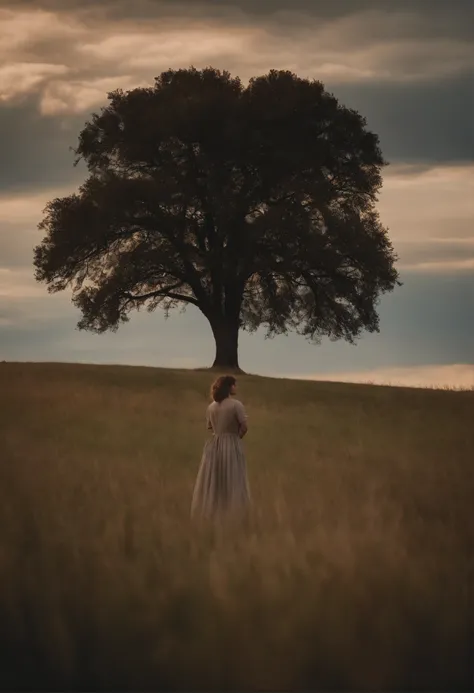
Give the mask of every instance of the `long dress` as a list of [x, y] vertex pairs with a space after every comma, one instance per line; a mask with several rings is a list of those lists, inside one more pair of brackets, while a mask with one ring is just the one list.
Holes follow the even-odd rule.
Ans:
[[244, 515], [250, 504], [250, 495], [243, 444], [238, 434], [240, 425], [245, 423], [247, 418], [244, 407], [240, 401], [229, 397], [220, 403], [214, 402], [207, 409], [207, 428], [213, 432], [212, 438], [205, 444], [192, 498], [191, 517], [211, 520]]

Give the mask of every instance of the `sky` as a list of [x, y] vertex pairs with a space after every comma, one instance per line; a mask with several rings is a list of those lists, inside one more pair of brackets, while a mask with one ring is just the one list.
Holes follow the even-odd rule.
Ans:
[[132, 364], [190, 368], [211, 365], [214, 354], [213, 338], [205, 318], [194, 307], [170, 315], [139, 313], [117, 332], [98, 336], [75, 329], [79, 316], [67, 293], [51, 295], [33, 277], [32, 250], [43, 239], [37, 228], [47, 201], [74, 191], [85, 177], [85, 169], [72, 166], [78, 134], [91, 114], [107, 104], [107, 91], [154, 84], [153, 79], [165, 69], [210, 66], [228, 70], [245, 81], [274, 69], [289, 69], [303, 77], [319, 79], [345, 106], [357, 109], [380, 138], [383, 154], [389, 162], [377, 206], [398, 254], [402, 286], [383, 298], [379, 306], [380, 334], [364, 335], [356, 346], [327, 340], [316, 347], [295, 334], [266, 340], [262, 333], [240, 335], [240, 360], [243, 370], [264, 375], [417, 385], [474, 387], [474, 54], [473, 49], [474, 3], [469, 0], [180, 0], [169, 2], [156, 0], [2, 0], [0, 4], [0, 361], [55, 361]]

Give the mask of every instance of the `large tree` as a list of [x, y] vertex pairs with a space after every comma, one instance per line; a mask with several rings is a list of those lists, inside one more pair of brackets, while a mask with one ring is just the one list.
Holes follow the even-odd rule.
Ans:
[[394, 251], [375, 207], [384, 163], [377, 136], [366, 129], [366, 120], [354, 110], [343, 107], [319, 82], [299, 78], [289, 71], [273, 71], [244, 85], [238, 78], [211, 68], [200, 71], [192, 69], [163, 72], [152, 87], [109, 93], [109, 105], [87, 123], [80, 134], [76, 155], [87, 163], [89, 176], [76, 194], [49, 202], [40, 228], [46, 236], [35, 252], [36, 277], [53, 292], [72, 287], [73, 301], [83, 313], [78, 328], [99, 332], [117, 329], [133, 310], [145, 305], [148, 310], [193, 304], [208, 318], [216, 343], [215, 367], [238, 368], [238, 330], [253, 330], [263, 324], [269, 336], [294, 330], [317, 342], [324, 336], [353, 342], [364, 331], [378, 331], [377, 301], [382, 293], [392, 290], [398, 282]]

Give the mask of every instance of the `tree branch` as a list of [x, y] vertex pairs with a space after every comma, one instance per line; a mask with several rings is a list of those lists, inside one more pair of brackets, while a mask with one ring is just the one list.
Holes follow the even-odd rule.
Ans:
[[166, 297], [176, 300], [187, 302], [199, 307], [199, 302], [195, 297], [174, 293], [173, 290], [182, 286], [182, 282], [171, 286], [169, 288], [150, 292], [145, 294], [135, 295], [129, 292], [124, 292], [123, 296], [129, 300], [138, 301], [145, 301], [151, 298]]
[[196, 299], [192, 297], [184, 295], [172, 293], [168, 292], [170, 293], [165, 294], [166, 297], [176, 300], [190, 303], [196, 306], [196, 307], [200, 307], [200, 302]]

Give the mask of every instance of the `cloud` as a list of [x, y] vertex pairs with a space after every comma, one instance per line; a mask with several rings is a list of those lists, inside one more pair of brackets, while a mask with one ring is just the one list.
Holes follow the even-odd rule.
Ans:
[[113, 62], [130, 67], [154, 69], [174, 63], [178, 54], [182, 65], [191, 62], [199, 67], [223, 59], [226, 69], [235, 70], [237, 66], [243, 79], [273, 67], [282, 65], [319, 78], [339, 82], [377, 79], [406, 81], [423, 79], [430, 76], [439, 78], [469, 68], [473, 62], [471, 47], [468, 41], [443, 38], [420, 40], [420, 36], [413, 29], [414, 17], [409, 15], [391, 15], [387, 12], [377, 11], [358, 15], [351, 15], [321, 24], [306, 16], [298, 22], [287, 22], [281, 26], [259, 22], [212, 20], [176, 16], [167, 18], [156, 25], [123, 27], [110, 29], [94, 43], [87, 43], [80, 48], [85, 59], [91, 56], [99, 60]]
[[20, 63], [7, 64], [0, 67], [0, 101], [8, 101], [22, 94], [26, 94], [39, 87], [52, 76], [61, 75], [69, 71], [67, 66], [44, 63], [33, 63], [22, 62]]
[[338, 372], [321, 375], [292, 375], [291, 379], [301, 379], [356, 383], [367, 383], [383, 385], [414, 387], [428, 387], [460, 389], [474, 389], [474, 364], [444, 364], [442, 365], [417, 365], [405, 367], [383, 368], [352, 372]]
[[48, 201], [54, 197], [60, 197], [69, 193], [71, 188], [55, 188], [50, 190], [42, 191], [34, 193], [6, 195], [0, 195], [0, 224], [10, 224], [19, 225], [23, 227], [37, 224], [44, 209]]
[[72, 14], [62, 18], [56, 9], [52, 11], [41, 9], [40, 3], [31, 4], [28, 8], [28, 2], [24, 10], [18, 9], [19, 2], [9, 8], [7, 2], [3, 2], [0, 11], [0, 53], [6, 57], [14, 52], [25, 55], [29, 54], [34, 46], [44, 41], [54, 42], [57, 40], [72, 39], [76, 41], [82, 27]]
[[60, 114], [79, 113], [91, 109], [99, 103], [105, 103], [104, 95], [116, 89], [118, 84], [124, 89], [140, 86], [130, 75], [120, 75], [122, 76], [90, 79], [72, 80], [66, 82], [59, 80], [51, 81], [45, 89], [40, 102], [40, 109], [42, 114], [55, 116]]
[[[136, 4], [127, 10], [119, 3], [104, 3], [99, 7], [70, 5], [68, 14], [55, 3], [23, 4], [23, 10], [1, 9], [0, 57], [7, 61], [7, 76], [24, 70], [25, 65], [31, 65], [29, 90], [35, 89], [47, 103], [42, 109], [47, 113], [84, 110], [103, 100], [103, 94], [114, 80], [118, 86], [120, 79], [149, 83], [157, 73], [174, 65], [187, 66], [192, 63], [201, 68], [211, 63], [238, 73], [245, 79], [275, 67], [291, 68], [306, 76], [316, 77], [335, 84], [374, 81], [414, 82], [443, 78], [472, 69], [473, 59], [470, 40], [462, 35], [446, 35], [439, 31], [426, 35], [426, 26], [432, 23], [441, 30], [442, 25], [437, 14], [420, 13], [413, 4], [410, 10], [393, 12], [369, 2], [346, 6], [346, 12], [323, 17], [309, 5], [287, 4], [284, 15], [278, 13], [278, 3], [264, 3], [268, 8], [275, 7], [274, 22], [250, 12], [250, 4], [229, 3], [217, 6], [212, 3], [158, 3]], [[96, 90], [91, 86], [84, 98], [64, 98], [70, 79], [82, 90], [87, 88], [86, 82], [97, 80]], [[10, 88], [3, 98], [12, 98], [18, 94]], [[63, 98], [51, 98], [50, 91], [62, 93]], [[57, 79], [60, 71], [67, 73], [68, 79]]]
[[252, 41], [262, 39], [262, 31], [257, 29], [233, 27], [210, 26], [204, 23], [190, 26], [182, 21], [174, 23], [165, 22], [158, 30], [139, 31], [135, 30], [120, 34], [112, 33], [95, 43], [86, 43], [79, 48], [85, 58], [90, 57], [107, 62], [125, 64], [133, 68], [156, 69], [156, 66], [166, 66], [174, 63], [178, 54], [181, 64], [201, 63], [205, 64], [232, 55], [236, 58], [248, 49]]
[[392, 166], [385, 170], [384, 184], [378, 205], [383, 221], [388, 226], [395, 241], [406, 241], [432, 238], [469, 237], [474, 235], [472, 222], [474, 214], [474, 202], [472, 195], [474, 180], [474, 164], [464, 166], [436, 166], [413, 173], [406, 167]]
[[[43, 216], [43, 211], [48, 201], [56, 197], [63, 197], [72, 191], [71, 187], [57, 188], [36, 193], [0, 195], [0, 271], [5, 270], [18, 269], [27, 272], [33, 282], [33, 248], [43, 239], [37, 227]], [[10, 284], [14, 284], [13, 275], [8, 275]]]
[[399, 267], [402, 271], [419, 272], [430, 272], [436, 274], [444, 273], [461, 272], [463, 271], [472, 274], [474, 267], [474, 258], [471, 258], [463, 260], [457, 260], [433, 261], [405, 264], [400, 265]]
[[32, 276], [32, 271], [21, 268], [12, 268], [0, 267], [0, 299], [4, 300], [29, 298], [36, 297], [47, 297], [44, 287], [35, 283]]
[[[377, 10], [381, 7], [380, 0], [311, 0], [265, 0], [265, 2], [251, 2], [247, 0], [137, 0], [132, 4], [125, 0], [103, 0], [99, 3], [95, 0], [10, 0], [4, 0], [4, 6], [24, 10], [41, 8], [45, 10], [65, 14], [91, 14], [98, 18], [127, 21], [131, 18], [147, 21], [151, 19], [185, 15], [191, 18], [226, 18], [229, 22], [232, 18], [253, 23], [259, 19], [277, 23], [284, 22], [290, 16], [302, 16], [323, 21], [331, 21], [339, 18]], [[430, 12], [426, 13], [426, 0], [398, 0], [393, 3], [383, 3], [384, 11], [391, 16], [405, 13], [422, 25], [416, 28], [426, 36], [470, 36], [469, 18], [472, 14], [472, 3], [468, 0], [430, 0]]]
[[400, 271], [446, 273], [451, 273], [455, 271], [465, 271], [472, 272], [474, 268], [474, 236], [470, 238], [429, 238], [423, 241], [409, 241], [396, 243], [396, 247], [400, 260], [398, 267]]
[[336, 95], [342, 103], [359, 111], [367, 118], [369, 128], [380, 136], [382, 149], [386, 158], [391, 162], [408, 164], [474, 162], [474, 132], [472, 126], [472, 70], [467, 70], [451, 77], [417, 83], [398, 83], [378, 82], [337, 85]]
[[5, 194], [8, 190], [12, 193], [18, 191], [29, 192], [40, 189], [52, 189], [56, 186], [62, 188], [67, 181], [72, 185], [76, 184], [84, 178], [84, 166], [73, 167], [74, 155], [69, 149], [76, 145], [79, 132], [85, 121], [84, 116], [59, 116], [52, 118], [41, 117], [39, 113], [39, 103], [33, 95], [19, 103], [0, 104], [0, 190]]
[[383, 223], [388, 226], [390, 235], [400, 259], [400, 271], [449, 273], [456, 271], [472, 271], [474, 267], [474, 202], [472, 198], [472, 190], [474, 186], [474, 166], [437, 166], [432, 168], [404, 166], [395, 166], [387, 170], [384, 185], [378, 205]]

